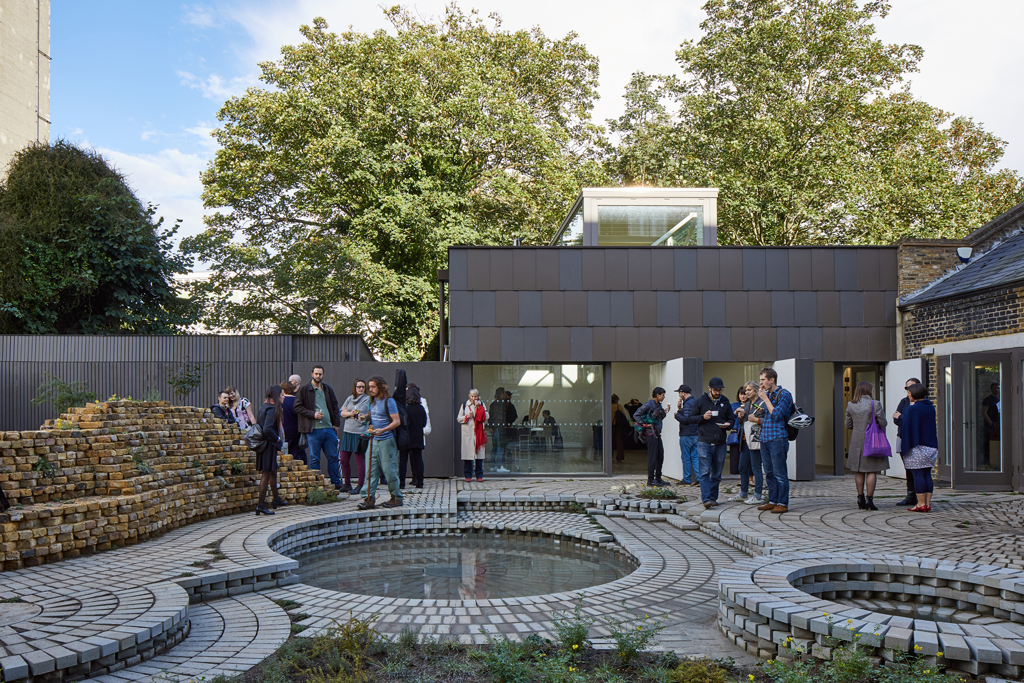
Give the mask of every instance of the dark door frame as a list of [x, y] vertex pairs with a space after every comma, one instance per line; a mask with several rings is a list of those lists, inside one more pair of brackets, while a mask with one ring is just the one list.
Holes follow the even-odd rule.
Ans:
[[[1020, 423], [1016, 418], [1018, 397], [1014, 397], [1014, 380], [1013, 353], [1008, 350], [974, 353], [952, 354], [947, 361], [952, 370], [952, 449], [950, 455], [952, 482], [954, 488], [960, 490], [992, 491], [1005, 490], [1012, 488], [1015, 465], [1019, 467], [1019, 460], [1015, 455], [1013, 435]], [[1002, 446], [1002, 472], [979, 472], [965, 471], [963, 464], [964, 452], [964, 431], [967, 424], [964, 419], [964, 363], [997, 362], [1004, 364], [1000, 385], [1002, 437], [1010, 436]]]

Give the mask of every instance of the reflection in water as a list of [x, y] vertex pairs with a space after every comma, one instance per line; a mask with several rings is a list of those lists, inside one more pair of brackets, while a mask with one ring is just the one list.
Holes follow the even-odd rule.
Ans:
[[297, 573], [303, 583], [331, 590], [377, 596], [419, 599], [485, 599], [558, 593], [611, 582], [632, 572], [634, 567], [618, 554], [604, 550], [589, 550], [567, 542], [557, 543], [550, 539], [512, 535], [470, 534], [461, 536], [380, 541], [345, 545], [304, 553], [296, 557], [300, 565]]

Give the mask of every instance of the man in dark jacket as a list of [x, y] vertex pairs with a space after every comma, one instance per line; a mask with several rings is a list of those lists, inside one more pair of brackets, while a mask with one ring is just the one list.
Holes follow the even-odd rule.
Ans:
[[[897, 437], [898, 441], [903, 441], [905, 434], [905, 430], [902, 417], [911, 403], [909, 389], [915, 384], [920, 384], [920, 380], [916, 378], [909, 378], [905, 384], [906, 396], [902, 399], [893, 415], [893, 421], [897, 428]], [[895, 504], [899, 506], [916, 505], [917, 501], [914, 486], [913, 478], [909, 470], [906, 470], [907, 490], [907, 494], [905, 498]]]
[[667, 486], [662, 477], [662, 469], [664, 458], [664, 448], [661, 436], [664, 418], [668, 411], [668, 406], [661, 405], [665, 397], [665, 389], [656, 386], [652, 392], [652, 399], [641, 406], [634, 414], [634, 420], [638, 423], [644, 423], [649, 425], [647, 437], [648, 459], [647, 465], [648, 475], [647, 486]]
[[341, 425], [340, 409], [334, 390], [323, 381], [324, 370], [322, 366], [316, 364], [312, 371], [312, 382], [300, 387], [293, 406], [297, 420], [298, 433], [307, 435], [307, 452], [309, 460], [309, 468], [315, 471], [320, 471], [320, 455], [322, 450], [327, 461], [328, 475], [335, 488], [341, 489], [338, 429]]
[[677, 391], [679, 397], [675, 418], [679, 423], [680, 449], [683, 468], [683, 483], [693, 486], [698, 485], [699, 469], [699, 462], [696, 451], [698, 428], [696, 423], [691, 422], [686, 419], [694, 414], [696, 399], [692, 394], [692, 389], [688, 385], [682, 384]]
[[719, 377], [713, 377], [709, 383], [707, 393], [696, 399], [692, 415], [685, 419], [685, 423], [697, 425], [698, 432], [697, 449], [699, 464], [699, 479], [702, 502], [707, 509], [718, 506], [719, 487], [727, 454], [726, 441], [727, 431], [732, 428], [735, 418], [729, 400], [723, 395], [724, 383]]

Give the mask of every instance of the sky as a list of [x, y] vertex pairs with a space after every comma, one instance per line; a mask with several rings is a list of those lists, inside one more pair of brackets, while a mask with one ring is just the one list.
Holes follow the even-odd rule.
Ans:
[[[378, 3], [348, 0], [224, 0], [192, 4], [114, 0], [51, 0], [51, 139], [64, 138], [95, 147], [125, 173], [141, 200], [155, 204], [168, 225], [182, 218], [179, 237], [201, 232], [203, 211], [200, 176], [218, 147], [208, 133], [217, 126], [217, 112], [226, 99], [258, 84], [258, 62], [277, 58], [281, 46], [300, 42], [299, 27], [322, 15], [336, 32], [350, 28], [366, 33], [388, 26]], [[963, 0], [892, 0], [892, 13], [877, 23], [878, 37], [890, 43], [913, 43], [925, 48], [919, 72], [911, 76], [912, 93], [934, 106], [973, 118], [1009, 143], [1001, 166], [1024, 172], [1024, 89], [1015, 86], [1024, 70], [1024, 52], [1019, 47], [1019, 27], [1024, 24], [1024, 0], [973, 0], [967, 12]], [[703, 0], [656, 0], [568, 2], [560, 0], [463, 0], [461, 8], [498, 13], [509, 30], [538, 26], [550, 37], [560, 38], [571, 31], [601, 60], [600, 97], [594, 116], [597, 123], [620, 115], [623, 91], [632, 72], [677, 73], [674, 54], [682, 40], [699, 39]], [[404, 4], [425, 19], [443, 15], [445, 0], [421, 0]]]

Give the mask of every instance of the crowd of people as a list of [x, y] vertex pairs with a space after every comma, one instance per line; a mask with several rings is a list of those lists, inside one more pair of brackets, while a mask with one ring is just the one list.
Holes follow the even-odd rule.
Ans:
[[[354, 380], [349, 395], [341, 402], [332, 387], [324, 381], [324, 367], [316, 364], [312, 369], [309, 383], [303, 383], [301, 376], [293, 375], [279, 384], [268, 387], [258, 410], [233, 387], [226, 387], [218, 396], [218, 403], [211, 407], [214, 416], [237, 424], [246, 433], [259, 433], [255, 449], [257, 469], [261, 474], [257, 515], [273, 515], [275, 509], [287, 504], [278, 494], [276, 476], [279, 454], [283, 451], [317, 471], [321, 470], [321, 460], [325, 461], [328, 479], [338, 492], [359, 494], [364, 497], [359, 509], [374, 509], [377, 488], [382, 481], [389, 487], [390, 499], [381, 505], [390, 508], [402, 506], [407, 470], [411, 469], [411, 485], [423, 489], [425, 436], [430, 434], [429, 409], [416, 384], [408, 383], [403, 370], [399, 370], [394, 396], [382, 376]], [[272, 495], [270, 505], [266, 500], [268, 492]]]

